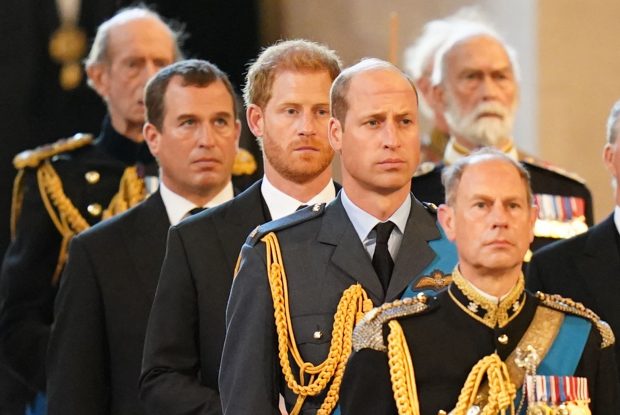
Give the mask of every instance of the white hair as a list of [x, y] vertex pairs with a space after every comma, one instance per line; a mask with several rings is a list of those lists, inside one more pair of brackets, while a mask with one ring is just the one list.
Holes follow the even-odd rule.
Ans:
[[505, 41], [496, 30], [489, 26], [477, 25], [465, 25], [456, 28], [448, 40], [444, 42], [435, 54], [433, 71], [431, 81], [433, 85], [437, 85], [441, 84], [445, 77], [447, 72], [447, 65], [444, 63], [449, 52], [458, 45], [468, 40], [480, 37], [489, 37], [497, 41], [505, 50], [511, 65], [513, 73], [517, 82], [519, 81], [519, 69], [516, 51], [509, 45]]

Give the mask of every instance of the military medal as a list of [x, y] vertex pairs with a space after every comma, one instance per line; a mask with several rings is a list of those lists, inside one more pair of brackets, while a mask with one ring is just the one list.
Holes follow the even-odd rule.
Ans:
[[59, 1], [57, 3], [61, 24], [59, 28], [51, 35], [48, 47], [50, 56], [53, 60], [61, 65], [59, 80], [61, 87], [65, 90], [70, 90], [74, 89], [80, 85], [83, 75], [80, 62], [87, 50], [87, 36], [83, 29], [76, 24], [79, 7], [79, 1]]

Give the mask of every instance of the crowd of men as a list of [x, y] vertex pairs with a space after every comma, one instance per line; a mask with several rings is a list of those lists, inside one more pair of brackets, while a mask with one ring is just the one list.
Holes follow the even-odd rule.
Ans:
[[[6, 414], [376, 414], [565, 413], [620, 414], [620, 389], [614, 332], [620, 329], [620, 309], [615, 300], [620, 272], [620, 146], [617, 142], [620, 102], [612, 109], [602, 158], [614, 181], [616, 208], [609, 218], [593, 227], [592, 196], [581, 179], [520, 153], [511, 134], [519, 93], [516, 56], [497, 31], [482, 20], [461, 14], [430, 23], [407, 55], [410, 77], [393, 64], [371, 57], [346, 68], [329, 47], [307, 40], [281, 41], [262, 50], [248, 68], [243, 93], [246, 120], [262, 151], [263, 178], [247, 186], [253, 162], [239, 147], [241, 107], [229, 77], [210, 61], [182, 58], [178, 34], [155, 12], [139, 6], [123, 10], [100, 25], [85, 64], [89, 83], [108, 108], [99, 137], [81, 134], [17, 155], [11, 224], [13, 234], [0, 273], [0, 363], [20, 386], [0, 407]], [[428, 138], [419, 129], [421, 106], [436, 124]], [[341, 185], [332, 179], [331, 166], [336, 153], [340, 164]]]

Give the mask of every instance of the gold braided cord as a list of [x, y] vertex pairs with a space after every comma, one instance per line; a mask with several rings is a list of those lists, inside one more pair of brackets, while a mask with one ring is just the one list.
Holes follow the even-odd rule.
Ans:
[[[352, 334], [355, 324], [372, 305], [361, 285], [353, 285], [343, 292], [335, 313], [332, 331], [332, 338], [326, 359], [317, 365], [304, 361], [298, 349], [291, 320], [287, 280], [280, 248], [276, 235], [272, 232], [266, 235], [261, 239], [266, 245], [267, 268], [274, 309], [274, 316], [277, 336], [279, 360], [283, 376], [289, 389], [299, 397], [289, 415], [298, 415], [307, 396], [316, 396], [324, 391], [330, 381], [332, 381], [326, 397], [316, 414], [322, 415], [329, 415], [337, 404], [339, 391], [346, 363], [352, 350]], [[295, 377], [289, 358], [289, 354], [299, 368], [299, 382]]]
[[56, 283], [58, 280], [63, 267], [67, 259], [69, 242], [74, 235], [89, 228], [89, 225], [64, 192], [60, 178], [48, 159], [37, 170], [37, 177], [41, 198], [50, 218], [62, 237], [61, 245], [58, 259], [56, 267], [52, 276], [52, 283]]
[[[91, 227], [64, 192], [62, 182], [49, 160], [45, 160], [37, 170], [37, 180], [42, 201], [50, 218], [62, 237], [58, 260], [52, 278], [52, 283], [56, 284], [67, 260], [69, 243], [73, 236]], [[120, 181], [119, 191], [112, 199], [110, 205], [103, 215], [104, 219], [122, 212], [143, 200], [146, 194], [144, 183], [138, 176], [136, 167], [127, 167]]]
[[232, 175], [236, 176], [253, 174], [257, 169], [257, 163], [254, 157], [247, 149], [239, 148], [235, 156], [235, 157], [232, 169]]
[[395, 400], [399, 415], [420, 415], [419, 403], [412, 360], [402, 328], [397, 320], [392, 320], [388, 323], [390, 330], [388, 337], [388, 360], [390, 371], [391, 382]]
[[11, 233], [11, 239], [15, 239], [16, 235], [17, 223], [21, 210], [23, 199], [23, 182], [24, 170], [20, 169], [17, 174], [14, 180], [13, 188], [12, 192], [11, 215], [10, 229]]
[[126, 167], [121, 178], [118, 192], [114, 195], [107, 208], [102, 215], [102, 219], [107, 219], [125, 211], [145, 199], [146, 195], [146, 189], [144, 181], [139, 177], [136, 166], [129, 166], [131, 167]]
[[456, 415], [466, 415], [469, 409], [476, 404], [478, 393], [485, 376], [488, 378], [489, 391], [486, 405], [482, 408], [481, 415], [511, 414], [515, 414], [514, 400], [516, 395], [516, 389], [509, 376], [508, 369], [506, 365], [496, 353], [494, 353], [481, 359], [472, 369], [465, 382], [458, 399], [456, 408], [450, 413]]

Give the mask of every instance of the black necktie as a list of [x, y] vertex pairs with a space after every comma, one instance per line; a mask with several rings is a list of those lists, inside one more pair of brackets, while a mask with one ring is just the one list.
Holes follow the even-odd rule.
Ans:
[[196, 207], [189, 210], [187, 215], [190, 216], [194, 215], [203, 211], [207, 209], [206, 207]]
[[387, 289], [391, 276], [393, 270], [394, 264], [388, 249], [388, 241], [392, 231], [396, 225], [393, 222], [389, 221], [384, 223], [379, 223], [375, 226], [376, 236], [376, 241], [374, 254], [372, 260], [372, 264], [380, 280], [384, 290], [384, 293], [387, 293]]

